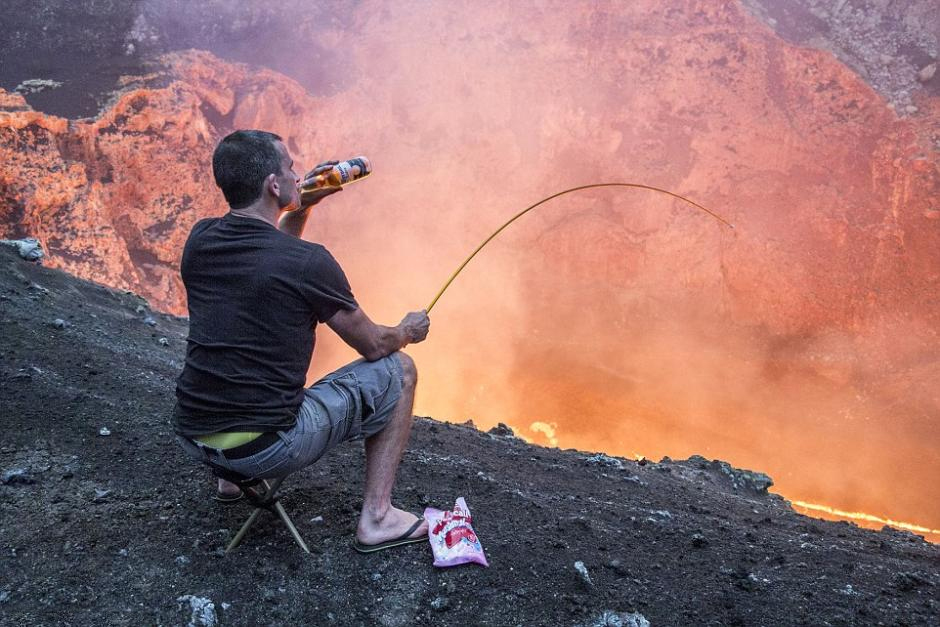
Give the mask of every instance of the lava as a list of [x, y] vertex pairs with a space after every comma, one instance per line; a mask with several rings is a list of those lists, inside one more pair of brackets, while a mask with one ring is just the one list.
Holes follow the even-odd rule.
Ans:
[[913, 523], [894, 520], [860, 512], [850, 512], [819, 504], [815, 504], [797, 500], [791, 500], [791, 504], [804, 513], [815, 514], [824, 514], [836, 519], [847, 519], [871, 525], [885, 525], [923, 535], [933, 542], [940, 542], [940, 529], [934, 529]]

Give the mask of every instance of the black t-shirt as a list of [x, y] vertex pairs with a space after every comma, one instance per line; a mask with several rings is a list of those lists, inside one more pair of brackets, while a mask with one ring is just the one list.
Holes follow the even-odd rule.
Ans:
[[184, 249], [180, 270], [188, 297], [190, 325], [185, 367], [177, 382], [177, 403], [174, 416], [176, 433], [189, 437], [225, 431], [274, 431], [292, 427], [303, 398], [306, 375], [314, 347], [316, 324], [330, 319], [339, 309], [353, 310], [358, 307], [344, 272], [325, 247], [288, 235], [262, 220], [230, 215], [202, 220], [194, 225]]

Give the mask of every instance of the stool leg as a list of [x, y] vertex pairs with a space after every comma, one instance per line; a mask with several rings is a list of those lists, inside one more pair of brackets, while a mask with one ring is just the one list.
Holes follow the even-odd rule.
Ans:
[[[297, 543], [306, 553], [310, 553], [309, 549], [284, 509], [279, 502], [274, 502], [273, 508], [284, 523]], [[257, 518], [262, 508], [255, 508], [252, 512], [248, 519], [239, 530], [226, 549], [225, 553], [227, 554], [233, 549], [238, 546], [245, 535]], [[280, 477], [275, 479], [270, 483], [266, 480], [261, 481], [265, 488], [264, 499], [270, 499], [275, 494], [286, 477]]]
[[310, 552], [307, 546], [296, 529], [291, 520], [282, 506], [278, 501], [274, 506], [274, 507], [280, 517], [291, 533], [297, 543], [308, 555]]
[[263, 485], [266, 487], [266, 491], [265, 496], [269, 498], [273, 496], [282, 484], [286, 477], [280, 477], [276, 478], [270, 483], [266, 480], [262, 480]]
[[231, 541], [226, 549], [225, 553], [228, 554], [233, 548], [237, 547], [247, 532], [254, 523], [262, 509], [260, 508], [255, 508], [245, 523], [244, 523], [235, 536]]
[[[273, 507], [289, 530], [291, 534], [297, 543], [305, 552], [310, 553], [309, 549], [305, 543], [280, 502], [275, 502]], [[278, 477], [269, 486], [266, 480], [264, 483], [268, 490], [266, 494], [272, 497], [286, 477]]]

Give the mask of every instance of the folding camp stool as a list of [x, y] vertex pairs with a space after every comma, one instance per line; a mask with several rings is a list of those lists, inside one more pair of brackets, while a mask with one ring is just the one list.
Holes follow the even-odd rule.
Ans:
[[225, 551], [226, 555], [238, 546], [248, 531], [255, 522], [262, 510], [267, 510], [277, 514], [286, 526], [296, 542], [305, 552], [310, 553], [309, 549], [279, 501], [277, 492], [286, 477], [279, 477], [269, 482], [267, 480], [250, 478], [227, 469], [211, 466], [214, 474], [218, 477], [236, 484], [242, 491], [246, 499], [254, 508], [249, 517], [229, 543]]

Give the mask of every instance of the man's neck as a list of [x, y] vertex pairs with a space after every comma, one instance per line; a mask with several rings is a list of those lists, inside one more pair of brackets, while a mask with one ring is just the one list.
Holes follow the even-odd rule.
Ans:
[[235, 216], [256, 219], [266, 222], [278, 229], [278, 216], [279, 212], [276, 207], [272, 207], [262, 203], [256, 203], [239, 209], [230, 209], [229, 213]]

